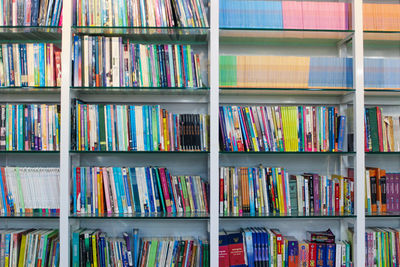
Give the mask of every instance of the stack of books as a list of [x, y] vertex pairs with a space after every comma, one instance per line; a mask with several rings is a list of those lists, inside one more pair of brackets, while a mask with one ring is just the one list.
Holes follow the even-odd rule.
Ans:
[[191, 1], [183, 0], [159, 0], [161, 1], [151, 0], [146, 1], [120, 0], [115, 1], [109, 0], [74, 0], [74, 16], [73, 20], [77, 26], [130, 27], [208, 27], [207, 11], [205, 8], [206, 4], [201, 0], [195, 0]]
[[352, 88], [353, 84], [352, 71], [352, 58], [327, 57], [288, 56], [258, 56], [242, 55], [238, 56], [234, 55], [220, 55], [220, 87], [270, 88]]
[[60, 147], [60, 105], [34, 104], [6, 104], [4, 105], [0, 105], [0, 150], [13, 151], [58, 151]]
[[111, 105], [95, 104], [85, 104], [76, 99], [73, 103], [72, 148], [81, 151], [208, 151], [208, 115], [198, 114], [173, 114], [158, 106]]
[[1, 249], [0, 250], [1, 255], [0, 260], [0, 266], [47, 266], [45, 267], [54, 266], [59, 266], [60, 254], [60, 243], [58, 230], [50, 230], [46, 229], [40, 230], [31, 229], [27, 230], [18, 230], [15, 229], [11, 230], [0, 230]]
[[366, 244], [365, 245], [366, 254], [365, 257], [365, 267], [374, 267], [378, 263], [383, 265], [381, 266], [388, 266], [392, 265], [396, 266], [400, 264], [400, 255], [399, 248], [400, 250], [399, 239], [399, 229], [390, 228], [382, 227], [370, 227], [366, 228], [365, 239]]
[[333, 233], [329, 230], [318, 232], [307, 232], [307, 240], [299, 240], [292, 236], [285, 236], [277, 229], [270, 229], [259, 227], [251, 227], [231, 232], [221, 231], [219, 237], [219, 267], [247, 266], [251, 267], [258, 266], [352, 266], [352, 255], [351, 250], [352, 244], [348, 241], [336, 241]]
[[72, 192], [73, 204], [73, 212], [81, 214], [102, 214], [106, 213], [111, 214], [150, 214], [191, 214], [198, 213], [207, 214], [209, 210], [209, 184], [197, 176], [171, 176], [170, 172], [165, 168], [150, 168], [138, 167], [134, 168], [106, 167], [78, 167], [73, 170]]
[[285, 169], [281, 168], [265, 168], [261, 166], [257, 168], [250, 168], [242, 167], [238, 168], [228, 167], [220, 167], [220, 215], [240, 215], [247, 214], [251, 216], [272, 214], [297, 215], [330, 215], [351, 214], [354, 210], [354, 179], [336, 175], [326, 176], [313, 173], [306, 173], [302, 175], [289, 175]]
[[139, 229], [133, 229], [133, 234], [123, 233], [121, 237], [117, 238], [108, 237], [107, 234], [99, 230], [91, 230], [81, 229], [72, 233], [72, 267], [91, 265], [98, 266], [200, 266], [209, 267], [209, 246], [208, 241], [194, 238], [178, 238], [174, 237], [168, 238], [139, 238]]
[[287, 152], [311, 152], [344, 151], [344, 139], [346, 127], [346, 116], [339, 116], [337, 107], [313, 106], [255, 106], [251, 107], [237, 106], [224, 106], [220, 108], [220, 147], [221, 151], [253, 151], [257, 152], [268, 151], [276, 152], [280, 151]]
[[45, 87], [61, 86], [61, 50], [51, 43], [27, 43], [25, 44], [4, 44], [0, 45], [0, 87], [10, 87], [14, 86], [19, 87], [23, 86], [38, 87]]
[[329, 2], [316, 2], [306, 1], [302, 2], [292, 1], [266, 1], [222, 0], [220, 3], [220, 26], [226, 28], [254, 28], [277, 29], [304, 29], [327, 30], [348, 30], [351, 23], [350, 9], [348, 3]]
[[122, 37], [86, 36], [75, 36], [73, 48], [73, 86], [98, 87], [188, 87], [194, 88], [202, 86], [200, 55], [194, 53], [190, 45], [150, 45], [131, 43], [127, 39], [127, 43], [123, 43]]
[[364, 77], [365, 88], [372, 89], [400, 89], [400, 79], [399, 75], [397, 75], [400, 71], [400, 58], [364, 58]]
[[385, 115], [381, 107], [377, 107], [365, 108], [365, 152], [400, 152], [400, 119], [399, 115]]
[[62, 26], [62, 0], [45, 1], [31, 0], [0, 0], [0, 26]]
[[377, 168], [370, 168], [370, 167], [366, 169], [365, 174], [366, 191], [365, 194], [365, 202], [366, 212], [371, 213], [380, 213], [378, 214], [393, 213], [400, 212], [400, 194], [399, 190], [400, 182], [400, 173], [390, 173], [383, 169]]
[[42, 214], [59, 213], [59, 168], [31, 168], [9, 167], [0, 167], [0, 214], [7, 215], [36, 213], [34, 214]]
[[378, 3], [363, 3], [363, 22], [364, 30], [369, 31], [400, 31], [400, 22], [398, 19], [398, 15], [400, 12], [400, 4]]

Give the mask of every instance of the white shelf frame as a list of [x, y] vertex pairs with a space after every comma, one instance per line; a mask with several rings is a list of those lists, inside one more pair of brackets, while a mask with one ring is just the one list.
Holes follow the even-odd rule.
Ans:
[[[355, 174], [355, 211], [357, 216], [355, 220], [354, 253], [355, 266], [365, 266], [365, 246], [364, 179], [365, 158], [364, 147], [364, 97], [363, 64], [363, 37], [362, 0], [353, 0], [353, 16], [354, 34], [352, 38], [354, 62], [354, 84], [355, 92], [352, 101], [354, 108], [354, 121], [356, 154], [354, 158]], [[70, 116], [71, 92], [70, 87], [71, 79], [72, 9], [72, 0], [63, 2], [62, 51], [62, 67], [63, 73], [61, 91], [61, 117], [60, 176], [60, 217], [59, 221], [60, 233], [60, 267], [70, 267], [70, 228], [74, 223], [69, 218], [69, 186], [71, 161], [70, 148]], [[218, 205], [219, 199], [219, 126], [218, 117], [220, 100], [219, 91], [219, 0], [210, 0], [210, 37], [209, 41], [210, 83], [209, 105], [210, 121], [210, 150], [209, 159], [210, 203], [210, 217], [208, 226], [210, 237], [210, 266], [218, 266], [218, 249], [219, 217]], [[350, 222], [344, 218], [341, 223], [341, 231], [342, 235]], [[163, 223], [162, 219], [159, 223]]]

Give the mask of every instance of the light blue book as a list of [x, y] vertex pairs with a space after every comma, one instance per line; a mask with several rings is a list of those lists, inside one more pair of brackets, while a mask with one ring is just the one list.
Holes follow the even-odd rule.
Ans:
[[46, 59], [45, 54], [46, 56], [45, 48], [46, 48], [44, 43], [39, 43], [39, 75], [40, 79], [39, 81], [40, 86], [46, 86], [46, 79], [45, 75], [46, 71], [45, 65]]
[[107, 141], [108, 146], [108, 151], [112, 151], [113, 149], [112, 143], [113, 137], [111, 122], [111, 109], [110, 105], [106, 105], [106, 111], [107, 113], [106, 122], [107, 136], [108, 142]]
[[124, 211], [121, 198], [120, 183], [118, 168], [119, 169], [118, 167], [113, 167], [114, 182], [115, 184], [116, 193], [118, 208], [119, 213], [124, 213]]
[[120, 195], [121, 202], [122, 206], [121, 206], [123, 209], [123, 213], [127, 213], [127, 206], [123, 204], [126, 203], [127, 203], [126, 194], [128, 192], [125, 192], [123, 176], [122, 175], [122, 168], [118, 167], [117, 169], [118, 177], [118, 183]]
[[244, 230], [242, 229], [243, 234], [244, 232], [245, 243], [247, 258], [248, 267], [254, 267], [254, 259], [253, 240], [253, 236], [251, 231], [248, 228]]
[[251, 168], [248, 169], [248, 175], [249, 189], [249, 193], [250, 211], [250, 215], [255, 215], [254, 195], [254, 178], [253, 173]]

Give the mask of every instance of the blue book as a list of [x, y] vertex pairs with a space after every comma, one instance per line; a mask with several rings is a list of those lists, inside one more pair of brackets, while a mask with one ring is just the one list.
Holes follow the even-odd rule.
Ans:
[[198, 195], [195, 189], [196, 188], [193, 177], [191, 176], [189, 176], [191, 191], [192, 191], [192, 195], [194, 204], [195, 211], [198, 211], [199, 209], [199, 203], [197, 203], [197, 197]]
[[[76, 200], [77, 189], [76, 178], [77, 180], [76, 173], [77, 169], [75, 168], [74, 167], [73, 174], [73, 214], [76, 214], [77, 210], [77, 198]], [[1, 173], [0, 175], [1, 177]]]
[[134, 267], [137, 267], [138, 265], [138, 250], [139, 246], [138, 229], [133, 229], [133, 253]]
[[113, 149], [112, 143], [113, 137], [111, 122], [111, 109], [110, 105], [105, 105], [107, 117], [106, 115], [106, 120], [107, 138], [107, 145], [108, 151], [112, 151]]
[[176, 200], [173, 193], [172, 185], [171, 180], [171, 176], [168, 170], [166, 168], [165, 172], [169, 193], [171, 201], [172, 214], [177, 212], [177, 209], [175, 205], [176, 201]]
[[124, 209], [123, 208], [121, 195], [120, 188], [120, 183], [118, 167], [113, 167], [114, 182], [115, 184], [116, 193], [118, 208], [119, 213], [124, 213]]
[[248, 229], [244, 230], [241, 230], [244, 232], [245, 242], [246, 251], [248, 263], [248, 267], [255, 267], [254, 262], [254, 256], [253, 241], [253, 237], [252, 232]]
[[41, 0], [32, 0], [31, 7], [32, 8], [31, 13], [31, 26], [38, 26], [38, 22], [39, 6], [39, 1]]
[[255, 209], [254, 202], [255, 198], [254, 191], [254, 179], [253, 174], [251, 169], [249, 169], [248, 172], [249, 191], [249, 195], [250, 209], [250, 213], [251, 215], [255, 215]]
[[141, 211], [139, 196], [137, 181], [136, 173], [136, 169], [134, 168], [130, 168], [129, 175], [130, 173], [131, 181], [132, 194], [134, 198], [134, 200], [135, 212], [140, 213]]
[[346, 116], [339, 116], [339, 126], [338, 143], [338, 151], [344, 151], [344, 140], [345, 132], [346, 120]]
[[45, 44], [43, 43], [39, 43], [39, 75], [40, 79], [39, 82], [40, 86], [46, 86], [46, 79], [45, 75], [46, 71], [45, 65], [46, 61], [45, 54]]
[[126, 200], [127, 204], [128, 212], [132, 212], [132, 202], [130, 196], [129, 189], [130, 185], [128, 183], [127, 170], [126, 168], [122, 168], [122, 173], [124, 185], [125, 194], [126, 196]]
[[127, 195], [125, 191], [124, 182], [124, 178], [122, 172], [122, 168], [118, 167], [117, 169], [118, 175], [118, 181], [120, 196], [123, 209], [123, 213], [127, 213], [127, 199], [126, 195]]
[[150, 207], [150, 212], [153, 213], [155, 212], [154, 193], [153, 195], [152, 183], [150, 175], [150, 171], [149, 168], [145, 168], [146, 179], [146, 183], [148, 191]]
[[147, 106], [142, 106], [143, 125], [143, 135], [144, 147], [144, 151], [148, 151], [148, 145], [147, 140], [148, 142], [147, 134], [148, 136], [147, 114], [146, 109], [147, 111]]
[[152, 122], [153, 124], [152, 117], [152, 106], [148, 106], [147, 111], [148, 129], [148, 143], [149, 149], [150, 151], [154, 151], [153, 134], [153, 127]]
[[129, 113], [130, 115], [130, 119], [131, 123], [130, 123], [131, 141], [130, 146], [131, 150], [136, 151], [137, 151], [136, 133], [135, 115], [135, 107], [134, 105], [130, 105]]
[[320, 243], [316, 243], [316, 267], [325, 267], [327, 266], [326, 249], [326, 244]]
[[155, 207], [157, 212], [161, 212], [161, 203], [159, 194], [159, 190], [157, 182], [157, 176], [156, 171], [158, 171], [154, 168], [150, 168], [151, 174], [151, 179], [154, 187], [154, 191], [155, 201], [156, 199]]
[[8, 56], [7, 61], [8, 59], [9, 72], [9, 76], [10, 86], [15, 86], [15, 69], [13, 57], [13, 49], [12, 44], [8, 44], [7, 46], [8, 52]]
[[19, 142], [18, 149], [20, 150], [24, 150], [24, 144], [25, 146], [24, 140], [25, 142], [24, 135], [24, 105], [18, 105], [19, 111], [18, 109], [19, 115]]
[[79, 236], [80, 232], [73, 232], [72, 235], [72, 267], [79, 267], [80, 258], [79, 257], [80, 253], [79, 248]]

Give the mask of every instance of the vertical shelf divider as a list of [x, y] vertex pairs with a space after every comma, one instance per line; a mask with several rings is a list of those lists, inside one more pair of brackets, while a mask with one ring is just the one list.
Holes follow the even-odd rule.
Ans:
[[210, 70], [209, 68], [210, 86], [210, 103], [209, 107], [210, 119], [210, 143], [209, 170], [210, 174], [209, 178], [210, 188], [210, 216], [209, 221], [210, 225], [209, 229], [210, 239], [210, 266], [218, 266], [219, 254], [219, 205], [218, 207], [219, 199], [219, 0], [210, 0], [210, 29], [209, 50]]
[[70, 157], [69, 153], [70, 143], [70, 93], [71, 71], [71, 52], [72, 38], [71, 34], [72, 16], [72, 0], [67, 1], [63, 1], [63, 14], [62, 37], [62, 54], [61, 58], [62, 66], [62, 78], [60, 99], [61, 105], [61, 124], [60, 147], [60, 211], [59, 225], [60, 237], [60, 256], [59, 267], [70, 267], [70, 243], [69, 206], [69, 190], [70, 168]]
[[356, 221], [354, 230], [355, 234], [353, 248], [354, 253], [353, 259], [355, 263], [355, 266], [361, 267], [365, 266], [365, 162], [364, 131], [364, 62], [363, 39], [363, 0], [353, 0], [353, 25], [354, 29], [353, 46], [353, 80], [355, 92], [353, 109], [354, 111], [354, 139], [356, 152], [354, 165], [355, 167], [355, 173], [354, 177], [355, 181], [355, 209]]

